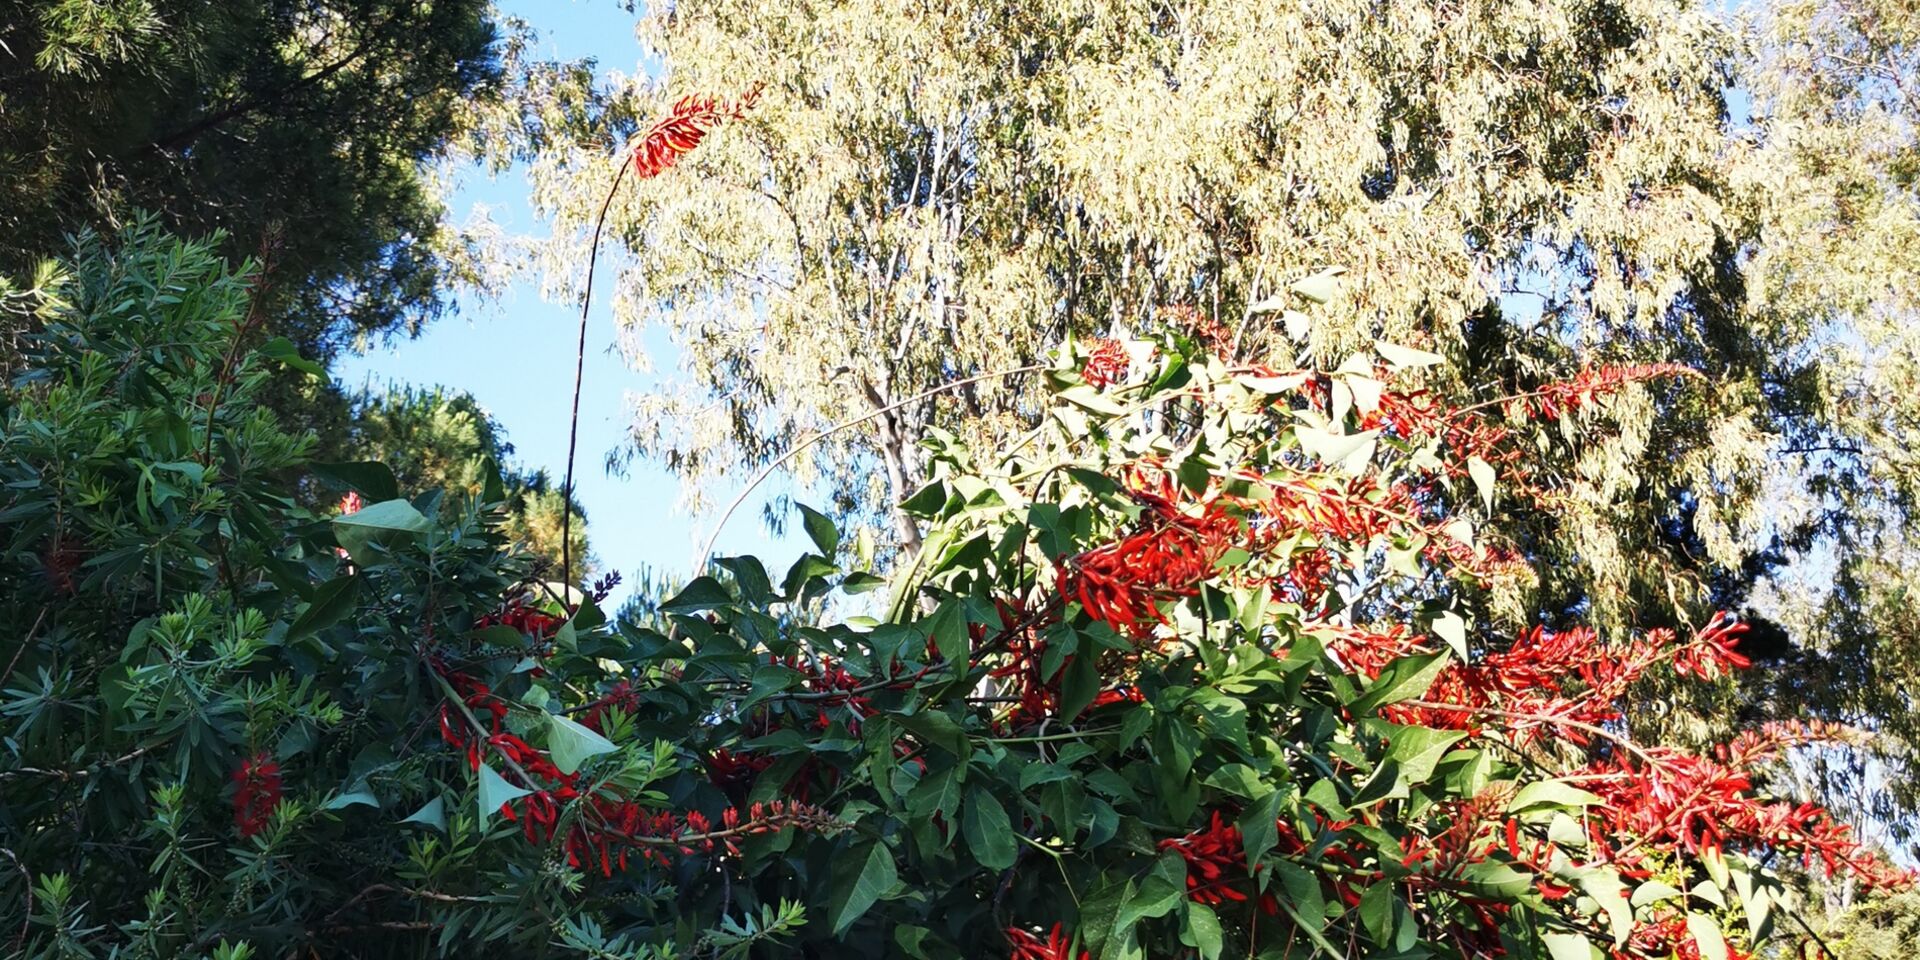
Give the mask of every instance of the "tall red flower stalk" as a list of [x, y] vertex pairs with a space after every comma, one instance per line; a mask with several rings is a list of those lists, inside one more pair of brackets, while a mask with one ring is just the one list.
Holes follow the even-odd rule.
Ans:
[[242, 837], [252, 837], [264, 829], [282, 798], [282, 783], [280, 767], [265, 753], [259, 753], [244, 761], [232, 777], [236, 787], [234, 797], [234, 816], [236, 828]]

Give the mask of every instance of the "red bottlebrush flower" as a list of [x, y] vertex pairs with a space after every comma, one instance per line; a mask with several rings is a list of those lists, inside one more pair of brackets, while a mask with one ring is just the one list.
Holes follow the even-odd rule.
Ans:
[[1103, 388], [1124, 379], [1130, 365], [1130, 360], [1124, 347], [1118, 340], [1102, 338], [1090, 341], [1088, 357], [1081, 371], [1083, 379], [1096, 388]]
[[[1056, 923], [1052, 928], [1046, 940], [1042, 940], [1033, 932], [1017, 927], [1005, 929], [1005, 933], [1011, 948], [1008, 960], [1076, 960], [1071, 951], [1072, 939], [1064, 930], [1062, 924]], [[1090, 960], [1090, 953], [1082, 950], [1078, 955], [1077, 960]]]
[[634, 172], [641, 179], [655, 177], [670, 168], [683, 156], [698, 146], [713, 126], [725, 120], [741, 119], [760, 96], [760, 87], [755, 86], [737, 100], [730, 103], [713, 96], [691, 95], [683, 97], [674, 103], [667, 116], [655, 122], [632, 148]]
[[259, 753], [244, 762], [232, 777], [236, 785], [234, 804], [235, 823], [241, 837], [251, 837], [263, 830], [281, 799], [282, 786], [280, 768], [266, 753]]

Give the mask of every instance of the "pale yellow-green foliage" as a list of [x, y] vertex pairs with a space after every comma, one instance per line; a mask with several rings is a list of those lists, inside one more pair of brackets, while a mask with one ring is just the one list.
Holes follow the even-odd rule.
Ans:
[[[1606, 7], [1572, 3], [1031, 3], [1002, 8], [850, 1], [800, 4], [697, 0], [653, 12], [639, 34], [668, 67], [662, 84], [616, 76], [608, 100], [620, 114], [649, 115], [683, 92], [733, 93], [759, 81], [767, 92], [749, 121], [721, 128], [675, 172], [620, 192], [609, 217], [620, 272], [614, 310], [626, 330], [663, 329], [675, 342], [679, 376], [635, 401], [634, 447], [681, 472], [694, 499], [825, 427], [953, 379], [1030, 364], [1067, 335], [1142, 328], [1162, 305], [1190, 304], [1241, 330], [1248, 358], [1291, 360], [1298, 347], [1245, 308], [1328, 263], [1349, 269], [1344, 295], [1316, 316], [1308, 357], [1330, 365], [1372, 337], [1439, 347], [1459, 360], [1433, 386], [1476, 399], [1596, 362], [1673, 359], [1712, 368], [1750, 344], [1706, 328], [1740, 303], [1701, 289], [1758, 228], [1762, 204], [1746, 192], [1756, 149], [1724, 123], [1722, 90], [1740, 39], [1713, 10], [1691, 3], [1651, 0]], [[1716, 562], [1734, 563], [1764, 530], [1751, 516], [1768, 447], [1765, 399], [1745, 375], [1715, 378], [1679, 401], [1628, 400], [1620, 430], [1602, 431], [1570, 461], [1550, 572], [1590, 587], [1598, 615], [1616, 625], [1648, 593], [1669, 605], [1695, 598], [1688, 572], [1650, 548], [1647, 514], [1673, 488], [1702, 498], [1697, 521]], [[802, 483], [824, 473], [847, 502], [880, 507], [919, 480], [912, 439], [930, 423], [980, 443], [1006, 439], [1031, 426], [1022, 379], [984, 382], [946, 400], [918, 403], [812, 450], [796, 469]], [[557, 293], [577, 292], [590, 225], [616, 161], [602, 130], [589, 124], [567, 140], [549, 116], [532, 163], [537, 203], [557, 228], [538, 264]]]
[[[612, 75], [596, 94], [576, 71], [532, 75], [512, 117], [492, 119], [477, 148], [528, 160], [538, 208], [556, 229], [528, 261], [556, 296], [578, 295], [592, 223], [627, 137], [679, 95], [766, 89], [749, 119], [720, 127], [675, 170], [617, 193], [608, 222], [613, 311], [636, 365], [669, 339], [664, 386], [634, 398], [633, 450], [678, 470], [694, 503], [724, 499], [748, 472], [828, 427], [951, 381], [1039, 362], [1066, 338], [1141, 330], [1167, 305], [1191, 305], [1234, 331], [1242, 360], [1333, 365], [1375, 337], [1441, 351], [1451, 360], [1421, 384], [1462, 403], [1481, 401], [1601, 364], [1677, 361], [1704, 373], [1698, 380], [1631, 387], [1603, 411], [1533, 428], [1551, 498], [1503, 528], [1536, 564], [1538, 589], [1511, 608], [1518, 620], [1576, 612], [1610, 629], [1693, 618], [1712, 600], [1762, 603], [1804, 652], [1755, 694], [1780, 714], [1834, 708], [1850, 719], [1886, 718], [1909, 647], [1890, 612], [1914, 565], [1861, 563], [1912, 539], [1920, 385], [1916, 10], [1911, 0], [1751, 4], [1734, 11], [1686, 0], [1385, 2], [1039, 0], [1007, 5], [682, 0], [644, 15], [637, 34], [659, 77]], [[826, 479], [844, 507], [877, 519], [922, 478], [913, 441], [935, 426], [976, 444], [1002, 444], [1032, 427], [1031, 379], [1012, 377], [913, 403], [812, 448], [793, 467], [802, 485]], [[1349, 272], [1300, 343], [1255, 305], [1329, 264]], [[1728, 720], [1705, 702], [1693, 714], [1704, 736]], [[1808, 700], [1851, 684], [1853, 699]], [[1785, 568], [1754, 561], [1771, 547]], [[1739, 588], [1715, 598], [1713, 576]]]

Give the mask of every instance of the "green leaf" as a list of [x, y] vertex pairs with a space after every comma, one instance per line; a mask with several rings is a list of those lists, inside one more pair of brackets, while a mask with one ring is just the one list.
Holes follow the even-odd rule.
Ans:
[[1261, 797], [1249, 806], [1236, 823], [1240, 830], [1247, 863], [1251, 865], [1258, 865], [1262, 857], [1277, 844], [1277, 824], [1280, 806], [1284, 796], [1282, 791], [1274, 790]]
[[1507, 813], [1518, 813], [1537, 808], [1550, 807], [1569, 809], [1581, 809], [1603, 802], [1599, 796], [1561, 781], [1544, 781], [1529, 784], [1521, 788], [1509, 803]]
[[1582, 890], [1602, 907], [1607, 916], [1616, 949], [1623, 946], [1634, 930], [1634, 912], [1624, 892], [1624, 887], [1617, 873], [1610, 869], [1590, 869], [1581, 873], [1577, 879]]
[[338, 622], [352, 613], [356, 606], [359, 577], [354, 576], [341, 576], [322, 584], [316, 591], [313, 598], [288, 628], [285, 639], [289, 642], [301, 639]]
[[866, 593], [885, 586], [888, 581], [884, 578], [867, 572], [854, 572], [849, 574], [841, 581], [840, 590], [849, 595], [857, 595]]
[[899, 881], [892, 853], [884, 843], [875, 843], [865, 848], [865, 852], [838, 859], [831, 873], [829, 922], [833, 935], [841, 936], [882, 897], [888, 894]]
[[1634, 892], [1629, 903], [1636, 908], [1652, 903], [1681, 896], [1682, 892], [1667, 884], [1656, 881], [1649, 881], [1642, 883]]
[[354, 513], [342, 515], [333, 519], [333, 524], [337, 527], [362, 528], [369, 531], [389, 531], [411, 533], [424, 533], [432, 528], [431, 522], [406, 500], [392, 499], [369, 505]]
[[325, 368], [320, 364], [302, 357], [293, 343], [287, 337], [275, 337], [262, 344], [258, 351], [261, 355], [318, 378], [324, 378], [326, 374]]
[[1348, 434], [1335, 433], [1324, 429], [1302, 426], [1295, 428], [1294, 433], [1303, 451], [1329, 464], [1336, 464], [1349, 473], [1360, 473], [1372, 457], [1379, 430], [1371, 430]]
[[564, 774], [574, 774], [587, 758], [617, 751], [616, 746], [596, 732], [559, 714], [548, 714], [548, 746], [552, 761]]
[[1549, 933], [1541, 936], [1551, 960], [1598, 960], [1604, 955], [1584, 936], [1577, 933]]
[[1203, 960], [1217, 960], [1223, 948], [1223, 936], [1220, 921], [1211, 907], [1196, 903], [1189, 906], [1186, 921], [1186, 938], [1199, 952]]
[[360, 789], [338, 795], [330, 799], [323, 805], [322, 809], [332, 810], [354, 805], [364, 805], [379, 808], [379, 803], [377, 797], [366, 789]]
[[1331, 300], [1338, 291], [1339, 283], [1338, 278], [1346, 272], [1345, 268], [1336, 266], [1324, 269], [1291, 285], [1293, 292], [1315, 303], [1324, 304]]
[[1058, 398], [1086, 411], [1111, 417], [1123, 416], [1127, 410], [1101, 392], [1088, 385], [1075, 385], [1057, 393]]
[[1469, 864], [1460, 871], [1461, 879], [1473, 893], [1488, 898], [1503, 901], [1516, 900], [1532, 889], [1533, 881], [1531, 876], [1506, 863], [1492, 860], [1487, 860]]
[[836, 526], [830, 518], [804, 504], [795, 503], [803, 517], [803, 525], [809, 537], [825, 558], [834, 558], [840, 539], [840, 534]]
[[1375, 769], [1374, 773], [1356, 791], [1349, 802], [1351, 806], [1360, 807], [1385, 799], [1397, 790], [1404, 795], [1404, 789], [1399, 786], [1402, 781], [1401, 768], [1399, 763], [1389, 757], [1381, 761]]
[[1403, 657], [1390, 663], [1369, 686], [1364, 694], [1349, 706], [1355, 716], [1373, 712], [1379, 707], [1423, 696], [1451, 660], [1450, 651], [1431, 655]]
[[396, 538], [420, 535], [432, 529], [432, 523], [409, 502], [398, 498], [373, 504], [353, 513], [334, 518], [332, 523], [336, 539], [358, 563], [369, 564], [373, 558], [367, 551], [368, 545], [375, 542], [388, 542]]
[[992, 870], [1003, 870], [1013, 865], [1016, 856], [1015, 839], [1008, 815], [1000, 801], [984, 790], [977, 787], [968, 792], [962, 826], [964, 835], [976, 861], [982, 866]]
[[893, 718], [898, 724], [924, 743], [937, 747], [963, 759], [970, 755], [967, 734], [958, 722], [944, 712], [931, 710], [911, 715], [897, 715]]
[[1363, 894], [1358, 905], [1358, 912], [1362, 925], [1375, 945], [1384, 948], [1390, 947], [1398, 938], [1395, 926], [1395, 901], [1394, 884], [1387, 882], [1377, 882], [1368, 887]]
[[1114, 931], [1117, 935], [1129, 929], [1140, 920], [1161, 917], [1173, 911], [1186, 896], [1185, 883], [1187, 872], [1184, 861], [1176, 851], [1166, 851], [1156, 862], [1154, 870], [1142, 880], [1138, 888], [1119, 911], [1115, 919]]
[[681, 591], [661, 605], [660, 610], [670, 613], [690, 613], [704, 611], [731, 604], [734, 599], [719, 582], [710, 576], [701, 576], [692, 581]]
[[1374, 345], [1379, 354], [1395, 368], [1413, 368], [1436, 365], [1444, 363], [1444, 357], [1438, 354], [1380, 340], [1376, 340]]
[[1445, 611], [1432, 621], [1432, 631], [1448, 644], [1455, 654], [1464, 662], [1468, 660], [1470, 655], [1465, 636], [1465, 621], [1457, 614], [1451, 611]]
[[400, 493], [397, 482], [391, 470], [386, 464], [376, 461], [311, 463], [309, 468], [318, 476], [356, 491], [368, 499], [376, 502], [399, 499]]
[[484, 825], [506, 803], [529, 794], [530, 790], [512, 785], [493, 770], [490, 765], [482, 764], [478, 770], [479, 785], [478, 790], [479, 821]]
[[1708, 915], [1696, 913], [1688, 913], [1686, 920], [1687, 927], [1699, 951], [1702, 960], [1728, 960], [1729, 952], [1724, 937], [1716, 920]]
[[943, 480], [936, 479], [931, 481], [900, 503], [900, 509], [910, 514], [927, 518], [936, 518], [942, 511], [949, 498], [949, 492]]
[[436, 796], [410, 815], [402, 819], [401, 823], [418, 823], [445, 832], [447, 825], [443, 797]]
[[1469, 458], [1468, 465], [1469, 474], [1481, 498], [1485, 509], [1491, 512], [1495, 494], [1496, 473], [1495, 468], [1478, 456]]

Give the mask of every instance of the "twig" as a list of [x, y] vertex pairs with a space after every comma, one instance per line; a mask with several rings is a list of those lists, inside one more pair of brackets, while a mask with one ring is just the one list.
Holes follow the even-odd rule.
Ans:
[[43, 606], [34, 623], [20, 643], [4, 671], [0, 671], [0, 688], [8, 680], [24, 652], [31, 645], [34, 638], [46, 617], [50, 608]]

